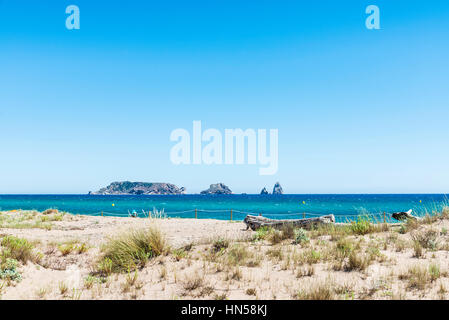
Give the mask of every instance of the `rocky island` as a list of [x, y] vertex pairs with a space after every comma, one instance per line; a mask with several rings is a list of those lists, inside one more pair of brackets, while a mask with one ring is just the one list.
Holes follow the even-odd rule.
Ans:
[[273, 190], [273, 194], [282, 194], [284, 193], [282, 188], [279, 182], [277, 182], [274, 186]]
[[167, 183], [159, 183], [137, 182], [124, 181], [122, 182], [114, 182], [110, 184], [110, 185], [95, 192], [89, 192], [90, 195], [174, 195], [185, 194], [185, 188], [183, 187], [180, 188], [173, 184]]
[[265, 186], [260, 193], [261, 195], [265, 195], [269, 194]]
[[200, 194], [206, 195], [217, 194], [233, 194], [233, 193], [225, 184], [221, 183], [216, 183], [218, 184], [211, 184], [209, 188], [209, 189], [203, 191], [202, 190]]

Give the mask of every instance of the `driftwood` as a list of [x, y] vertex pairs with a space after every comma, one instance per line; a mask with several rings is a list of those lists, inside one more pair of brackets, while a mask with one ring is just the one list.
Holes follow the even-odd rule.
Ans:
[[400, 221], [409, 220], [407, 219], [414, 220], [420, 220], [421, 218], [414, 216], [410, 213], [412, 213], [412, 209], [411, 209], [406, 212], [396, 212], [392, 214], [392, 217], [397, 220]]
[[288, 220], [278, 220], [266, 218], [267, 217], [247, 215], [243, 222], [247, 225], [247, 229], [256, 230], [262, 227], [269, 227], [279, 229], [286, 225], [291, 225], [302, 228], [307, 229], [320, 224], [328, 224], [335, 223], [335, 218], [333, 214], [312, 218]]

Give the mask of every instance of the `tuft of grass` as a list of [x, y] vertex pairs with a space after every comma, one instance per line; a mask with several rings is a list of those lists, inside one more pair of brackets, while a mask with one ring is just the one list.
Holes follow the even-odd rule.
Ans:
[[138, 280], [138, 273], [136, 269], [134, 273], [129, 272], [131, 271], [129, 269], [125, 281], [122, 285], [122, 292], [128, 292], [134, 287], [139, 290], [140, 289], [142, 288], [143, 284], [139, 281]]
[[412, 240], [416, 243], [417, 242], [424, 248], [432, 250], [436, 250], [438, 246], [438, 240], [439, 232], [435, 230], [432, 229], [421, 232], [415, 232], [411, 234], [411, 236]]
[[182, 282], [183, 287], [186, 292], [192, 291], [198, 288], [202, 287], [202, 286], [204, 282], [204, 277], [198, 273], [194, 273], [190, 275], [186, 275], [186, 276]]
[[294, 244], [299, 244], [308, 243], [310, 240], [305, 230], [301, 228], [299, 228], [294, 230]]
[[297, 270], [296, 275], [297, 278], [308, 277], [310, 277], [314, 275], [315, 274], [315, 270], [313, 266], [309, 266], [307, 267], [301, 268]]
[[76, 250], [78, 254], [82, 254], [88, 251], [89, 250], [88, 246], [84, 243], [83, 243], [75, 248], [77, 249]]
[[403, 234], [410, 232], [419, 228], [420, 224], [418, 220], [414, 219], [408, 219], [401, 227], [400, 231], [399, 232]]
[[114, 269], [113, 261], [109, 258], [107, 257], [103, 257], [99, 262], [97, 266], [97, 272], [98, 272], [107, 276], [111, 275], [113, 273]]
[[336, 252], [338, 257], [344, 258], [349, 257], [349, 256], [354, 249], [354, 243], [350, 240], [346, 238], [341, 238], [337, 241], [336, 248]]
[[88, 251], [88, 247], [85, 243], [77, 244], [75, 240], [62, 244], [58, 246], [58, 249], [61, 253], [64, 256], [68, 255], [68, 254], [76, 252], [78, 254], [82, 254]]
[[246, 294], [250, 296], [256, 296], [257, 294], [257, 292], [255, 288], [249, 288], [246, 290]]
[[95, 277], [90, 275], [88, 275], [84, 280], [84, 286], [86, 289], [90, 289], [92, 288], [94, 283], [95, 283]]
[[293, 225], [291, 223], [287, 223], [282, 226], [280, 230], [282, 234], [282, 239], [294, 239], [296, 232], [295, 234], [295, 229]]
[[66, 283], [62, 281], [60, 282], [59, 283], [59, 290], [61, 295], [65, 295], [68, 291], [68, 287]]
[[443, 207], [441, 211], [441, 218], [444, 219], [448, 219], [449, 217], [449, 205], [448, 207], [447, 205]]
[[225, 293], [221, 294], [218, 294], [214, 295], [214, 300], [227, 300], [228, 298], [227, 299], [227, 294]]
[[212, 245], [212, 251], [216, 253], [217, 253], [229, 247], [229, 242], [227, 239], [221, 238], [219, 238], [215, 240], [214, 241]]
[[401, 280], [408, 280], [408, 286], [411, 290], [412, 289], [424, 290], [426, 287], [431, 278], [430, 279], [429, 273], [428, 273], [426, 268], [417, 265], [412, 267], [406, 273], [399, 276], [400, 281]]
[[187, 252], [182, 248], [180, 248], [172, 250], [173, 257], [174, 257], [176, 261], [179, 261], [187, 256]]
[[284, 240], [284, 236], [282, 231], [275, 229], [271, 228], [268, 233], [266, 237], [267, 240], [273, 245], [277, 244]]
[[281, 246], [274, 246], [266, 251], [266, 254], [271, 257], [278, 260], [282, 260], [283, 258], [283, 252]]
[[419, 241], [413, 241], [413, 245], [414, 253], [413, 257], [419, 258], [423, 256], [423, 248]]
[[439, 265], [435, 264], [430, 264], [428, 272], [429, 272], [431, 282], [435, 281], [436, 279], [440, 278], [440, 269]]
[[44, 299], [46, 296], [48, 292], [48, 289], [46, 288], [41, 288], [37, 290], [36, 291], [35, 293], [39, 299]]
[[265, 240], [269, 232], [269, 228], [265, 226], [256, 230], [256, 232], [254, 236], [253, 237], [253, 241]]
[[229, 266], [241, 266], [254, 267], [259, 265], [261, 260], [260, 256], [259, 256], [254, 253], [250, 251], [244, 246], [240, 244], [236, 244], [227, 249], [226, 261]]
[[99, 263], [98, 271], [108, 274], [112, 272], [122, 272], [130, 270], [135, 270], [136, 268], [143, 267], [150, 258], [160, 255], [167, 249], [166, 241], [164, 237], [158, 229], [152, 227], [145, 230], [134, 230], [112, 239], [103, 247], [103, 254]]
[[35, 262], [39, 262], [41, 256], [36, 254], [33, 251], [34, 247], [28, 240], [11, 236], [5, 236], [1, 241], [1, 245], [3, 249], [1, 253], [2, 261], [8, 258], [12, 258], [25, 264], [29, 261]]
[[331, 300], [335, 299], [335, 294], [333, 290], [332, 289], [330, 284], [326, 282], [322, 283], [316, 284], [315, 285], [311, 287], [308, 291], [299, 291], [296, 297], [297, 299], [302, 300]]
[[319, 262], [321, 258], [321, 253], [312, 249], [310, 249], [306, 251], [303, 256], [304, 262], [310, 265], [311, 265], [315, 264]]
[[109, 280], [108, 279], [107, 277], [97, 277], [92, 275], [88, 275], [84, 280], [84, 286], [86, 289], [90, 289], [92, 288], [94, 284], [98, 284], [105, 283]]
[[71, 243], [70, 244], [66, 244], [60, 245], [58, 246], [58, 250], [60, 251], [63, 256], [65, 256], [71, 253], [71, 252], [75, 250], [75, 245]]
[[352, 251], [349, 257], [347, 265], [345, 267], [346, 271], [351, 271], [355, 270], [362, 271], [366, 269], [370, 264], [372, 260], [371, 260], [370, 256], [364, 254], [358, 251]]

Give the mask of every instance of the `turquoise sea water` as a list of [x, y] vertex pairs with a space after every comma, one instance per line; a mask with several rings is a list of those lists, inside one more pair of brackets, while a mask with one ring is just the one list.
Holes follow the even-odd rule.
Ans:
[[431, 212], [440, 208], [447, 202], [447, 196], [443, 194], [416, 194], [348, 195], [343, 195], [198, 195], [183, 195], [123, 196], [71, 195], [0, 195], [0, 210], [29, 209], [44, 210], [50, 208], [54, 208], [75, 214], [100, 215], [125, 216], [134, 210], [143, 217], [143, 210], [147, 213], [155, 208], [159, 210], [163, 209], [168, 217], [195, 218], [195, 209], [197, 209], [197, 218], [230, 219], [231, 208], [233, 211], [233, 220], [241, 220], [248, 214], [261, 214], [266, 217], [278, 219], [295, 219], [331, 213], [335, 215], [338, 221], [352, 220], [361, 214], [368, 213], [378, 219], [382, 220], [384, 211], [388, 213], [413, 209], [416, 214], [423, 214], [427, 211]]

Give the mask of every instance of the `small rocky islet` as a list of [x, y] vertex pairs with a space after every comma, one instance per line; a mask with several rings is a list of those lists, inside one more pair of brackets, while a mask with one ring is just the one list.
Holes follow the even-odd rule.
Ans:
[[[113, 182], [106, 187], [102, 188], [95, 192], [90, 191], [88, 195], [179, 195], [186, 194], [186, 188], [177, 186], [170, 183], [136, 182], [122, 181], [120, 182]], [[210, 184], [209, 188], [200, 192], [201, 195], [227, 195], [234, 194], [230, 188], [223, 183]], [[276, 195], [283, 194], [283, 189], [278, 181], [274, 186], [272, 194]], [[260, 193], [262, 195], [268, 195], [269, 193], [265, 186]]]

